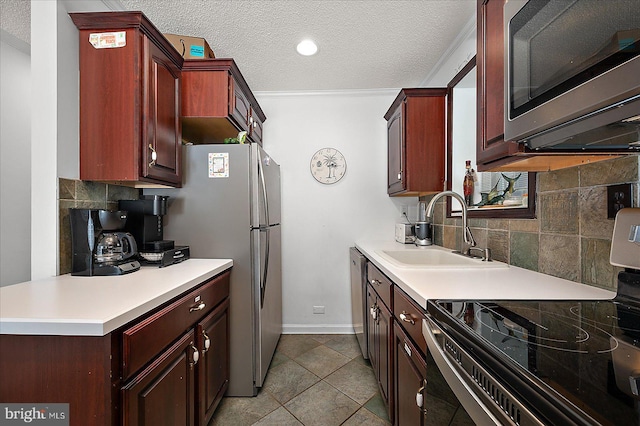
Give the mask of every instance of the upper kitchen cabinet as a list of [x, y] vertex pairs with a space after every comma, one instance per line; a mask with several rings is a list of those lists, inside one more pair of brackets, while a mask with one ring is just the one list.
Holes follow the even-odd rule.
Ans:
[[262, 129], [266, 117], [255, 98], [233, 59], [206, 59], [204, 60], [186, 60], [183, 65], [182, 82], [182, 115], [183, 139], [188, 142], [196, 144], [201, 143], [222, 143], [224, 139], [236, 137], [239, 131], [247, 131], [248, 137], [251, 141], [262, 145]]
[[[611, 158], [618, 155], [631, 153], [629, 149], [616, 149], [614, 145], [596, 144], [588, 141], [592, 136], [567, 128], [555, 134], [565, 139], [554, 146], [539, 147], [516, 142], [510, 137], [505, 138], [505, 41], [505, 10], [506, 0], [477, 0], [477, 159], [478, 171], [548, 171]], [[520, 89], [517, 94], [528, 93], [534, 106], [545, 103], [541, 99], [533, 99], [545, 84], [534, 82], [534, 73], [522, 70], [527, 66], [536, 67], [542, 80], [548, 74], [554, 74], [548, 79], [556, 86], [546, 92], [550, 95], [571, 92], [569, 84], [574, 84], [576, 79], [585, 77], [580, 73], [581, 62], [569, 70], [563, 69], [556, 72], [550, 65], [539, 62], [555, 56], [563, 59], [560, 65], [569, 67], [570, 59], [561, 50], [553, 47], [561, 39], [570, 43], [580, 33], [571, 28], [572, 34], [554, 35], [548, 34], [545, 40], [534, 40], [526, 34], [535, 34], [540, 39], [540, 32], [529, 29], [527, 33], [517, 37], [529, 37], [528, 41], [519, 39], [519, 46], [532, 45], [531, 49], [525, 49], [531, 57], [519, 57], [517, 70], [521, 78], [531, 78], [529, 91]], [[552, 113], [546, 113], [547, 118], [559, 119], [563, 113], [559, 109]], [[548, 25], [549, 29], [561, 27], [560, 31], [569, 31], [570, 25]], [[547, 3], [530, 1], [531, 8], [544, 7]], [[568, 79], [560, 84], [552, 80], [562, 74]], [[547, 39], [552, 41], [552, 46], [541, 47], [540, 43]], [[607, 20], [606, 12], [600, 19], [598, 14], [590, 13], [597, 19]], [[571, 101], [564, 104], [576, 105], [582, 103]], [[581, 25], [589, 27], [589, 23], [577, 22]], [[565, 72], [579, 73], [572, 77]], [[568, 120], [575, 117], [564, 113]], [[539, 135], [547, 134], [548, 130], [542, 130]], [[533, 25], [541, 21], [530, 21]], [[517, 2], [517, 6], [527, 2]], [[535, 44], [537, 54], [533, 54]], [[523, 82], [518, 87], [527, 85]], [[585, 67], [588, 60], [584, 59]]]
[[388, 141], [388, 195], [393, 196], [418, 196], [442, 191], [444, 187], [446, 119], [446, 89], [414, 88], [416, 89], [402, 89], [385, 115], [387, 121]]
[[183, 61], [179, 54], [142, 12], [103, 12], [97, 13], [70, 13], [71, 18], [79, 30], [80, 106], [80, 179], [108, 182], [137, 187], [160, 186], [181, 187], [180, 71]]

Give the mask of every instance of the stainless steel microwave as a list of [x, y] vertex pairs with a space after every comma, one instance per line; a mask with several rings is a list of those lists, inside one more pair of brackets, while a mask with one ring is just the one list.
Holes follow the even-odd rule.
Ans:
[[508, 0], [504, 6], [505, 58], [505, 140], [518, 141], [533, 149], [556, 150], [625, 150], [640, 151], [640, 10], [638, 0]]

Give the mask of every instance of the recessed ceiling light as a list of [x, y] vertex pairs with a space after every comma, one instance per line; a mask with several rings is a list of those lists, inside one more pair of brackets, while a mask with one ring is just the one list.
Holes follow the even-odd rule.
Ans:
[[297, 46], [296, 49], [298, 53], [304, 56], [311, 56], [318, 52], [318, 48], [315, 42], [309, 39], [304, 39], [306, 40], [302, 40]]

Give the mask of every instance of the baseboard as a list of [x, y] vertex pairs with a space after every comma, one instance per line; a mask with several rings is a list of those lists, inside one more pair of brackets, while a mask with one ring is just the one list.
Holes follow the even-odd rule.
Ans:
[[317, 324], [312, 325], [308, 324], [283, 324], [282, 329], [282, 334], [354, 334], [353, 324]]

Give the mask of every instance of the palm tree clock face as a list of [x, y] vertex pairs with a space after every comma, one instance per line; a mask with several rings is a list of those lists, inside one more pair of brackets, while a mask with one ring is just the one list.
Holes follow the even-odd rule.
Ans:
[[338, 182], [344, 175], [346, 171], [346, 161], [344, 157], [337, 149], [331, 148], [324, 148], [317, 151], [312, 157], [310, 164], [311, 175], [319, 182], [325, 184], [332, 184]]

